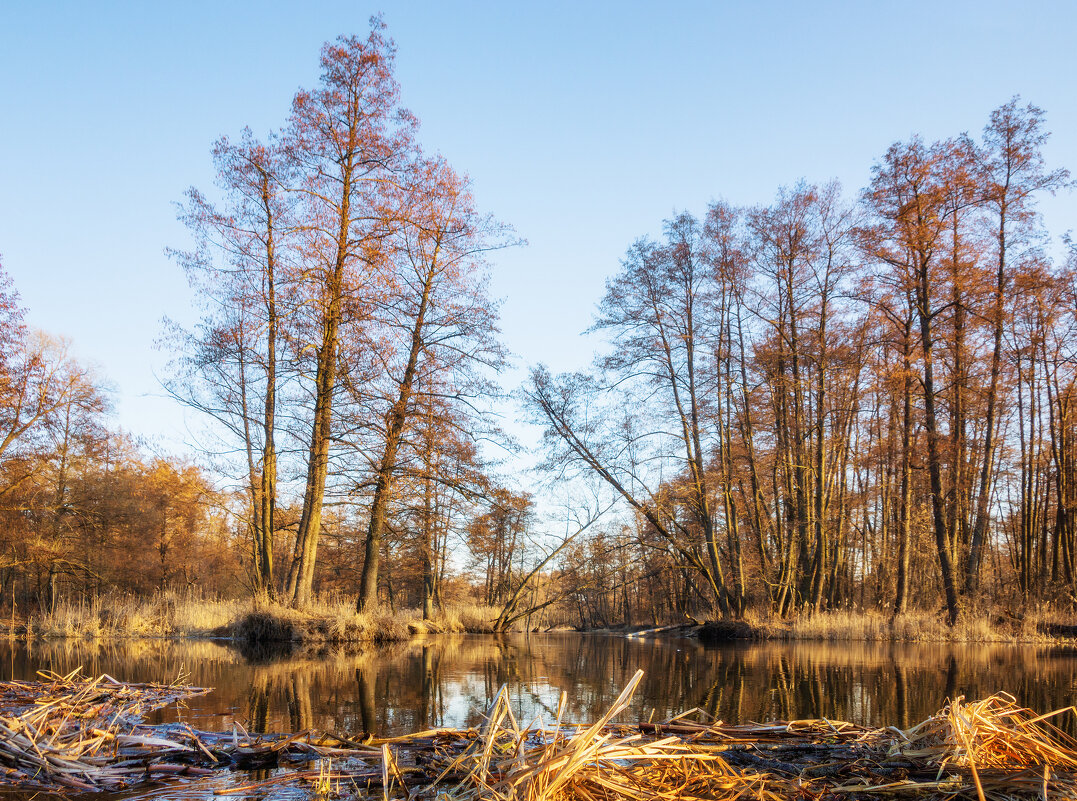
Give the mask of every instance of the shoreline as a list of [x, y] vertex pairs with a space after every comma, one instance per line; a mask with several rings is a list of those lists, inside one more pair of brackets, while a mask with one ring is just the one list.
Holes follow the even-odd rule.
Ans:
[[641, 639], [688, 637], [706, 643], [763, 641], [796, 642], [993, 643], [1021, 645], [1064, 645], [1077, 643], [1077, 626], [1071, 622], [1074, 618], [1056, 613], [1040, 613], [1017, 617], [995, 612], [971, 611], [953, 628], [938, 614], [916, 611], [895, 618], [879, 613], [841, 610], [789, 618], [751, 618], [744, 620], [693, 621], [661, 625], [617, 624], [583, 630], [559, 623], [542, 629], [518, 627], [500, 633], [493, 628], [499, 610], [475, 605], [448, 606], [426, 621], [419, 610], [379, 610], [358, 615], [349, 603], [320, 602], [303, 611], [248, 599], [223, 601], [156, 596], [146, 599], [106, 599], [87, 605], [60, 607], [51, 614], [37, 613], [12, 623], [0, 616], [0, 636], [17, 641], [66, 640], [211, 640], [250, 644], [347, 645], [372, 645], [398, 643], [447, 634], [509, 634], [571, 632]]

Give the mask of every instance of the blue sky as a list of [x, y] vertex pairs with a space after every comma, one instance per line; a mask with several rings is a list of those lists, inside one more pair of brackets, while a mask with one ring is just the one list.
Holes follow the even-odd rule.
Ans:
[[[851, 194], [866, 183], [872, 162], [892, 142], [919, 131], [928, 139], [981, 129], [991, 109], [1017, 93], [1048, 111], [1050, 164], [1077, 168], [1077, 54], [1073, 46], [1077, 6], [1071, 3], [917, 2], [572, 3], [320, 2], [47, 3], [6, 0], [0, 4], [0, 253], [30, 312], [31, 324], [72, 339], [77, 353], [117, 386], [117, 422], [173, 451], [184, 449], [183, 413], [160, 395], [156, 378], [167, 357], [153, 348], [163, 315], [190, 321], [190, 299], [179, 269], [164, 256], [164, 248], [188, 243], [173, 207], [187, 186], [211, 187], [210, 143], [247, 125], [263, 135], [284, 121], [294, 90], [316, 83], [319, 46], [340, 34], [366, 34], [369, 15], [381, 10], [398, 47], [398, 76], [406, 103], [422, 121], [422, 140], [472, 177], [480, 206], [513, 225], [529, 246], [496, 255], [493, 289], [503, 300], [504, 338], [522, 366], [542, 360], [558, 371], [586, 365], [594, 344], [579, 337], [627, 245], [679, 209], [701, 213], [712, 198], [744, 204], [767, 202], [781, 184], [839, 178]], [[1053, 233], [1075, 226], [1077, 202], [1071, 194], [1043, 204]]]

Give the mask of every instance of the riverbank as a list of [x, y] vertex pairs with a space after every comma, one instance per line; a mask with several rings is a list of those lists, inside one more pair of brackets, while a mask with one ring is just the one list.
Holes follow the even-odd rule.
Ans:
[[644, 673], [638, 670], [610, 707], [592, 721], [569, 722], [564, 715], [570, 701], [563, 694], [554, 719], [519, 725], [511, 696], [503, 686], [488, 705], [480, 728], [436, 728], [381, 740], [363, 731], [299, 731], [289, 735], [249, 732], [234, 719], [229, 731], [201, 731], [186, 725], [144, 723], [147, 711], [208, 691], [175, 685], [129, 684], [104, 675], [94, 679], [48, 674], [42, 682], [0, 682], [0, 756], [7, 767], [0, 775], [0, 784], [24, 791], [127, 791], [138, 788], [177, 799], [270, 792], [300, 799], [402, 799], [446, 797], [468, 801], [592, 801], [597, 798], [735, 801], [746, 796], [771, 801], [790, 797], [888, 799], [907, 794], [924, 799], [999, 799], [1072, 798], [1077, 794], [1077, 742], [1052, 725], [1065, 710], [1038, 715], [1002, 693], [968, 704], [959, 697], [913, 728], [873, 727], [825, 718], [732, 725], [688, 713], [657, 721], [615, 723], [626, 712]]
[[497, 617], [497, 610], [479, 606], [456, 606], [436, 611], [432, 618], [425, 620], [419, 610], [406, 610], [397, 612], [381, 611], [357, 614], [350, 603], [335, 606], [323, 605], [305, 611], [277, 606], [264, 606], [252, 609], [232, 621], [219, 632], [232, 639], [248, 643], [283, 643], [316, 644], [381, 643], [403, 642], [422, 635], [454, 633], [493, 633], [493, 622]]
[[757, 624], [770, 639], [833, 641], [844, 640], [885, 641], [916, 643], [920, 642], [1047, 643], [1056, 641], [1058, 636], [1049, 632], [1048, 627], [1057, 621], [1058, 614], [1041, 610], [1030, 611], [1020, 616], [1005, 615], [994, 610], [967, 610], [953, 627], [949, 625], [942, 610], [935, 614], [922, 611], [915, 611], [894, 617], [889, 614], [840, 610], [799, 617], [789, 621], [763, 620]]
[[[53, 612], [37, 611], [23, 618], [0, 618], [0, 632], [16, 639], [35, 639], [218, 638], [250, 643], [349, 644], [401, 642], [428, 635], [451, 633], [493, 633], [499, 609], [472, 604], [455, 604], [436, 611], [431, 619], [424, 619], [420, 610], [383, 610], [357, 615], [351, 600], [319, 599], [303, 610], [246, 599], [225, 600], [161, 593], [147, 598], [108, 596], [83, 604], [60, 603]], [[1076, 617], [1050, 609], [1035, 609], [1018, 615], [989, 610], [968, 610], [956, 626], [949, 627], [942, 612], [913, 611], [895, 618], [881, 612], [838, 610], [786, 619], [758, 616], [737, 620], [658, 626], [616, 626], [585, 631], [637, 638], [664, 637], [693, 637], [705, 642], [740, 640], [991, 643], [1020, 643], [1043, 644], [1072, 642], [1077, 635]], [[562, 625], [554, 630], [577, 630]]]
[[1073, 617], [1050, 611], [1038, 610], [1018, 617], [985, 612], [966, 613], [956, 626], [949, 626], [943, 615], [917, 611], [894, 617], [871, 611], [864, 612], [841, 610], [800, 616], [791, 619], [752, 617], [746, 619], [652, 627], [620, 627], [596, 630], [605, 633], [614, 633], [634, 638], [681, 636], [694, 637], [706, 642], [745, 640], [811, 641], [828, 642], [852, 641], [918, 643], [944, 642], [953, 643], [1014, 643], [1047, 644], [1070, 641], [1077, 635]]
[[4, 635], [18, 639], [58, 639], [99, 640], [137, 638], [214, 638], [253, 642], [334, 643], [381, 643], [405, 641], [424, 634], [470, 632], [491, 633], [498, 610], [477, 605], [459, 604], [436, 611], [432, 619], [424, 620], [420, 610], [381, 611], [358, 615], [350, 601], [318, 600], [303, 610], [249, 600], [223, 600], [162, 594], [145, 598], [107, 596], [84, 604], [60, 603], [54, 611], [37, 611], [23, 618], [0, 620]]

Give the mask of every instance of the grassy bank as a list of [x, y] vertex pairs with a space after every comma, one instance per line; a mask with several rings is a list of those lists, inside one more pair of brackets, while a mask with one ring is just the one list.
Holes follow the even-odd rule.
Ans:
[[491, 608], [474, 605], [461, 605], [438, 610], [430, 620], [424, 620], [420, 610], [382, 611], [357, 614], [352, 603], [319, 603], [302, 611], [285, 607], [264, 605], [253, 608], [230, 624], [227, 631], [232, 638], [249, 642], [341, 643], [381, 643], [406, 641], [417, 636], [440, 633], [490, 633], [498, 612]]
[[85, 603], [60, 603], [52, 612], [41, 610], [29, 614], [21, 623], [17, 622], [15, 634], [33, 638], [49, 638], [96, 639], [134, 637], [203, 637], [218, 633], [248, 611], [251, 605], [249, 601], [208, 599], [199, 597], [186, 597], [168, 593], [160, 593], [147, 598], [127, 596], [104, 596]]
[[816, 641], [851, 641], [1013, 643], [1021, 642], [1046, 643], [1058, 641], [1060, 632], [1072, 623], [1072, 616], [1049, 610], [1031, 610], [1019, 617], [1001, 614], [997, 611], [972, 609], [966, 611], [955, 626], [950, 626], [941, 612], [913, 611], [896, 617], [876, 611], [836, 610], [786, 619], [766, 617], [748, 617], [745, 622], [748, 634], [741, 629], [740, 638]]
[[225, 600], [161, 593], [150, 597], [106, 596], [81, 604], [61, 603], [51, 612], [40, 610], [16, 620], [13, 632], [10, 618], [0, 621], [7, 634], [25, 638], [66, 639], [178, 638], [219, 637], [253, 641], [328, 642], [386, 642], [401, 641], [427, 633], [470, 632], [490, 632], [498, 610], [476, 605], [456, 605], [437, 612], [432, 620], [424, 621], [420, 610], [383, 611], [362, 615], [356, 614], [353, 604], [341, 601], [318, 601], [302, 611], [245, 599]]
[[1053, 643], [1071, 641], [1077, 636], [1074, 615], [1041, 608], [1016, 617], [983, 611], [969, 611], [952, 628], [941, 614], [915, 611], [895, 618], [880, 612], [841, 610], [787, 618], [748, 615], [744, 620], [727, 620], [696, 624], [671, 625], [646, 628], [624, 626], [594, 630], [598, 633], [618, 634], [632, 638], [690, 636], [707, 641], [762, 640], [838, 642], [847, 641], [925, 643], [929, 642], [974, 643]]
[[949, 626], [943, 615], [916, 610], [893, 618], [888, 614], [872, 611], [863, 612], [840, 610], [798, 617], [788, 621], [759, 621], [754, 623], [767, 638], [778, 639], [833, 641], [845, 640], [915, 642], [1050, 642], [1059, 639], [1048, 632], [1048, 626], [1063, 619], [1056, 613], [1035, 609], [1017, 618], [986, 610], [965, 611], [955, 626]]
[[[383, 610], [357, 615], [352, 602], [334, 598], [320, 599], [302, 611], [248, 599], [222, 600], [160, 592], [152, 597], [108, 596], [82, 604], [60, 603], [53, 612], [37, 611], [15, 621], [14, 637], [65, 639], [180, 638], [219, 637], [251, 642], [334, 643], [397, 642], [428, 634], [465, 632], [490, 633], [499, 610], [474, 604], [456, 604], [437, 611], [431, 620], [423, 620], [420, 610]], [[839, 610], [785, 619], [750, 615], [741, 621], [651, 628], [623, 626], [601, 631], [634, 637], [691, 635], [712, 640], [753, 639], [757, 640], [1042, 643], [1072, 641], [1077, 631], [1074, 615], [1043, 607], [1012, 616], [994, 610], [967, 609], [956, 627], [948, 626], [942, 613], [916, 611], [894, 618], [881, 612]], [[10, 618], [3, 618], [0, 625], [10, 636]]]

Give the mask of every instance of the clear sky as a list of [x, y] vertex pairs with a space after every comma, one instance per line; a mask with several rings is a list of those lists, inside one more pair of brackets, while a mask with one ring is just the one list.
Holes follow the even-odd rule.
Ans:
[[[520, 366], [544, 360], [554, 371], [582, 367], [593, 347], [578, 335], [587, 326], [606, 279], [633, 238], [655, 231], [677, 209], [701, 213], [718, 197], [740, 204], [767, 202], [780, 184], [840, 178], [851, 194], [866, 183], [872, 163], [890, 143], [918, 131], [928, 138], [980, 131], [990, 111], [1016, 93], [1044, 108], [1054, 135], [1047, 152], [1051, 165], [1077, 169], [1077, 4], [1066, 2], [666, 2], [405, 2], [56, 2], [0, 0], [0, 252], [36, 327], [72, 338], [77, 354], [114, 382], [119, 424], [174, 451], [183, 449], [183, 413], [162, 397], [156, 378], [167, 357], [153, 348], [163, 316], [190, 321], [190, 299], [180, 270], [164, 256], [164, 247], [188, 244], [173, 208], [187, 186], [211, 187], [210, 143], [247, 125], [262, 135], [284, 122], [294, 90], [316, 83], [319, 45], [341, 34], [366, 35], [369, 15], [381, 10], [398, 47], [398, 75], [405, 103], [422, 121], [422, 140], [474, 179], [478, 204], [514, 226], [530, 245], [495, 257], [494, 289], [503, 300], [503, 333]], [[1077, 223], [1077, 202], [1071, 194], [1044, 204], [1052, 231], [1060, 233]]]

